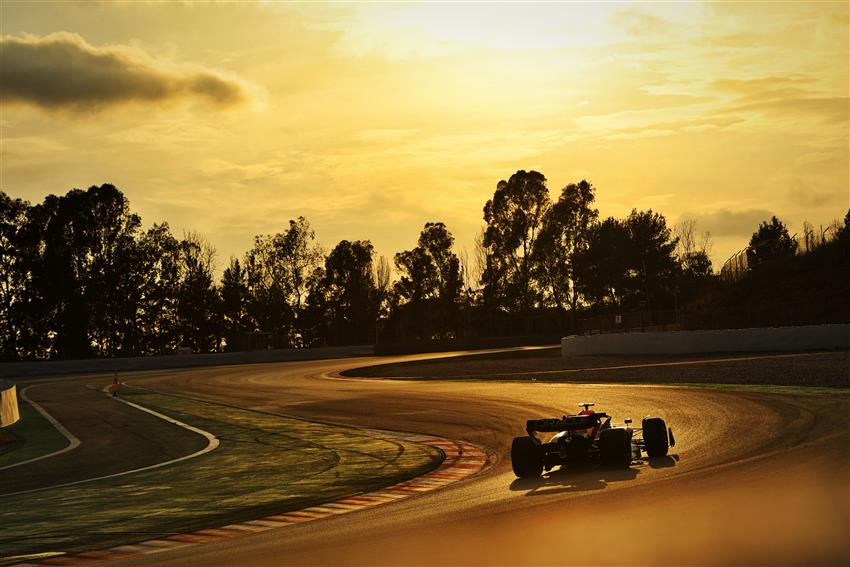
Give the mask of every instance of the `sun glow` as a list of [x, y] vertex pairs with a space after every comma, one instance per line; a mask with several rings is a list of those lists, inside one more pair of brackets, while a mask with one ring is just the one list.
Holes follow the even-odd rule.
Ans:
[[715, 237], [715, 262], [742, 247], [758, 221], [778, 213], [794, 227], [806, 220], [827, 223], [848, 205], [848, 9], [845, 4], [651, 3], [385, 3], [297, 4], [268, 2], [253, 4], [2, 4], [4, 35], [15, 38], [69, 32], [94, 49], [130, 49], [172, 69], [203, 69], [239, 84], [249, 104], [204, 104], [202, 83], [172, 79], [190, 87], [179, 96], [162, 96], [153, 103], [117, 100], [84, 112], [22, 104], [4, 105], [3, 190], [38, 202], [48, 193], [110, 181], [126, 192], [147, 223], [166, 219], [175, 227], [205, 231], [224, 257], [244, 252], [255, 233], [279, 231], [289, 218], [306, 215], [328, 247], [341, 238], [370, 238], [386, 256], [411, 245], [424, 221], [443, 220], [455, 234], [460, 248], [470, 248], [481, 223], [481, 208], [497, 182], [518, 169], [538, 169], [548, 177], [552, 191], [586, 176], [596, 185], [602, 215], [622, 215], [635, 207], [656, 207], [672, 221], [694, 215]]

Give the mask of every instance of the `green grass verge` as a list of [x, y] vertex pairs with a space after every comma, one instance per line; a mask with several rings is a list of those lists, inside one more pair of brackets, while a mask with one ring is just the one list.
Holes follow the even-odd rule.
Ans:
[[37, 411], [29, 404], [25, 402], [19, 402], [20, 421], [4, 429], [14, 438], [6, 447], [0, 446], [0, 467], [2, 467], [27, 460], [59, 450], [68, 445], [68, 440], [58, 431]]
[[87, 484], [0, 498], [0, 547], [3, 557], [49, 551], [74, 552], [123, 544], [289, 511], [385, 487], [436, 469], [444, 455], [435, 448], [354, 429], [241, 409], [213, 403], [143, 391], [132, 393], [125, 389], [123, 397], [210, 432], [222, 441], [218, 449], [202, 456], [167, 467]]

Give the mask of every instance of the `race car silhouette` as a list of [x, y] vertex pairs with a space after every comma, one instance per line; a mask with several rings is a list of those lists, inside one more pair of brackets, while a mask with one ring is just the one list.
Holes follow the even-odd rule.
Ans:
[[[633, 459], [640, 459], [643, 451], [651, 458], [666, 456], [669, 448], [675, 445], [672, 429], [668, 428], [664, 420], [658, 417], [644, 417], [640, 428], [631, 428], [632, 419], [626, 419], [623, 426], [611, 426], [611, 417], [604, 413], [597, 413], [590, 409], [594, 404], [590, 402], [578, 404], [585, 409], [574, 415], [566, 415], [561, 418], [527, 420], [526, 428], [529, 435], [515, 438], [512, 443], [511, 456], [513, 470], [517, 477], [524, 478], [537, 477], [556, 466], [578, 463], [598, 463], [604, 466], [624, 468], [629, 467]], [[545, 443], [538, 437], [537, 433], [556, 433]]]

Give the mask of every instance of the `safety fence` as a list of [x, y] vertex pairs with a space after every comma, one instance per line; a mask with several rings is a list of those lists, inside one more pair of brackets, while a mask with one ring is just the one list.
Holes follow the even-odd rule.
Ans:
[[681, 327], [679, 310], [657, 310], [655, 311], [642, 311], [596, 315], [596, 316], [580, 319], [578, 323], [578, 330], [580, 334], [614, 333], [632, 331], [660, 331], [677, 330]]
[[749, 269], [747, 253], [748, 249], [744, 248], [731, 256], [723, 265], [720, 272], [721, 279], [725, 281], [735, 281], [741, 278]]
[[[804, 223], [802, 234], [798, 233], [794, 234], [792, 238], [796, 244], [795, 255], [803, 255], [814, 251], [835, 240], [838, 236], [840, 228], [838, 222], [827, 226], [821, 225], [817, 227], [808, 223]], [[747, 273], [750, 268], [748, 246], [732, 254], [724, 263], [720, 272], [721, 279], [728, 282], [737, 281]]]

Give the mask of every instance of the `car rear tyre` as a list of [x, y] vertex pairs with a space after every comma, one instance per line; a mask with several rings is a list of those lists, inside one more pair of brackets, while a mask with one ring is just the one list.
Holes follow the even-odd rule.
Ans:
[[642, 420], [643, 437], [645, 445], [645, 450], [650, 458], [667, 456], [669, 446], [668, 441], [668, 432], [667, 427], [663, 419], [656, 417], [649, 417]]
[[538, 477], [542, 474], [543, 468], [543, 453], [539, 445], [534, 442], [530, 437], [518, 437], [513, 440], [511, 450], [511, 459], [513, 471], [518, 478], [533, 478]]
[[608, 467], [625, 468], [631, 464], [632, 451], [631, 450], [631, 431], [625, 428], [611, 428], [601, 432], [599, 439], [600, 458], [603, 465]]

